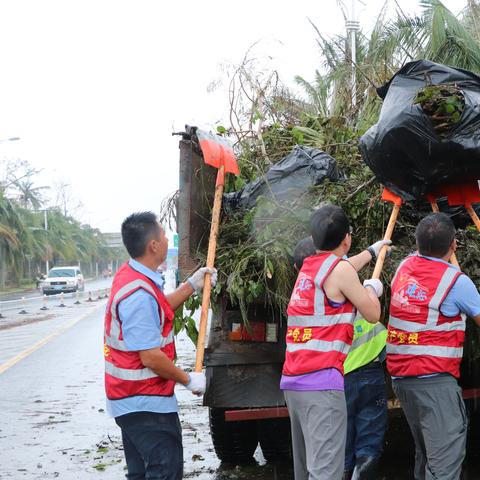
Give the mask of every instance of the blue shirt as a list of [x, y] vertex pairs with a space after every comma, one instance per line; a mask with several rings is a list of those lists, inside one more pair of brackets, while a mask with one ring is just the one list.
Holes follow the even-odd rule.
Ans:
[[[122, 330], [125, 343], [129, 351], [135, 351], [151, 349], [160, 346], [160, 319], [157, 302], [150, 294], [143, 290], [138, 290], [121, 302], [118, 308], [120, 318], [122, 322]], [[159, 413], [170, 413], [179, 411], [175, 394], [171, 397], [151, 396], [137, 396], [116, 400], [107, 399], [106, 408], [110, 416], [115, 417], [135, 412], [144, 411]], [[160, 274], [151, 270], [135, 260], [130, 259], [129, 264], [136, 271], [146, 276], [156, 284], [159, 288], [163, 289], [163, 280]]]
[[[473, 281], [466, 275], [461, 275], [457, 280], [447, 295], [440, 308], [442, 314], [446, 316], [451, 317], [463, 313], [471, 317], [474, 317], [480, 314], [480, 295]], [[424, 258], [446, 264], [452, 265], [441, 259], [432, 257], [424, 256]], [[452, 266], [457, 270], [459, 270], [456, 266]]]

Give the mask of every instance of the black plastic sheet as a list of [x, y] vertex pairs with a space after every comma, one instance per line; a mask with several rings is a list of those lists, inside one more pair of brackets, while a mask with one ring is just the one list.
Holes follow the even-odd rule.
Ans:
[[[446, 184], [455, 184], [480, 178], [480, 77], [468, 71], [421, 60], [407, 64], [395, 74], [389, 82], [377, 90], [380, 97], [384, 100], [378, 123], [370, 128], [360, 140], [360, 151], [365, 162], [373, 171], [380, 182], [405, 200], [418, 199]], [[417, 92], [428, 84], [454, 84], [460, 88], [464, 96], [465, 106], [459, 122], [442, 138], [436, 133], [430, 120], [423, 112], [421, 106], [413, 104]]]
[[296, 145], [289, 155], [271, 167], [265, 175], [246, 185], [239, 191], [225, 194], [223, 204], [226, 211], [231, 211], [241, 209], [252, 209], [256, 204], [257, 198], [261, 196], [272, 198], [279, 202], [290, 199], [307, 191], [311, 187], [319, 184], [327, 178], [334, 182], [340, 179], [335, 159], [319, 149]]

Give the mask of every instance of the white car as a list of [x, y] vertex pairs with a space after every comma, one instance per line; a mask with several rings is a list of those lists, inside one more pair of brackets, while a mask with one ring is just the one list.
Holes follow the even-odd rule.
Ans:
[[49, 270], [47, 277], [42, 282], [42, 292], [47, 295], [64, 292], [69, 292], [84, 291], [85, 287], [84, 278], [78, 266], [66, 266], [62, 267], [55, 267]]

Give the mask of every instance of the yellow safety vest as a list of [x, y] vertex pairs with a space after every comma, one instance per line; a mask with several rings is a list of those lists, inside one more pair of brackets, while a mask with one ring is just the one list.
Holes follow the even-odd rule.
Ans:
[[362, 318], [357, 318], [354, 323], [354, 336], [352, 344], [344, 364], [344, 371], [345, 375], [375, 360], [386, 346], [387, 330], [384, 325], [379, 322], [374, 324], [371, 323]]

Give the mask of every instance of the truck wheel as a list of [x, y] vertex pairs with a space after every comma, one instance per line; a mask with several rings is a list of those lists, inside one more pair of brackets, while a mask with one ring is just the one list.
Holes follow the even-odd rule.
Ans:
[[217, 408], [209, 408], [209, 421], [212, 440], [217, 457], [223, 462], [233, 464], [247, 464], [252, 462], [252, 458], [258, 444], [258, 440], [255, 421], [246, 421], [226, 422], [224, 417], [225, 409]]
[[259, 441], [265, 460], [270, 463], [288, 463], [292, 462], [291, 431], [289, 418], [278, 418], [274, 419], [259, 420], [257, 425]]

